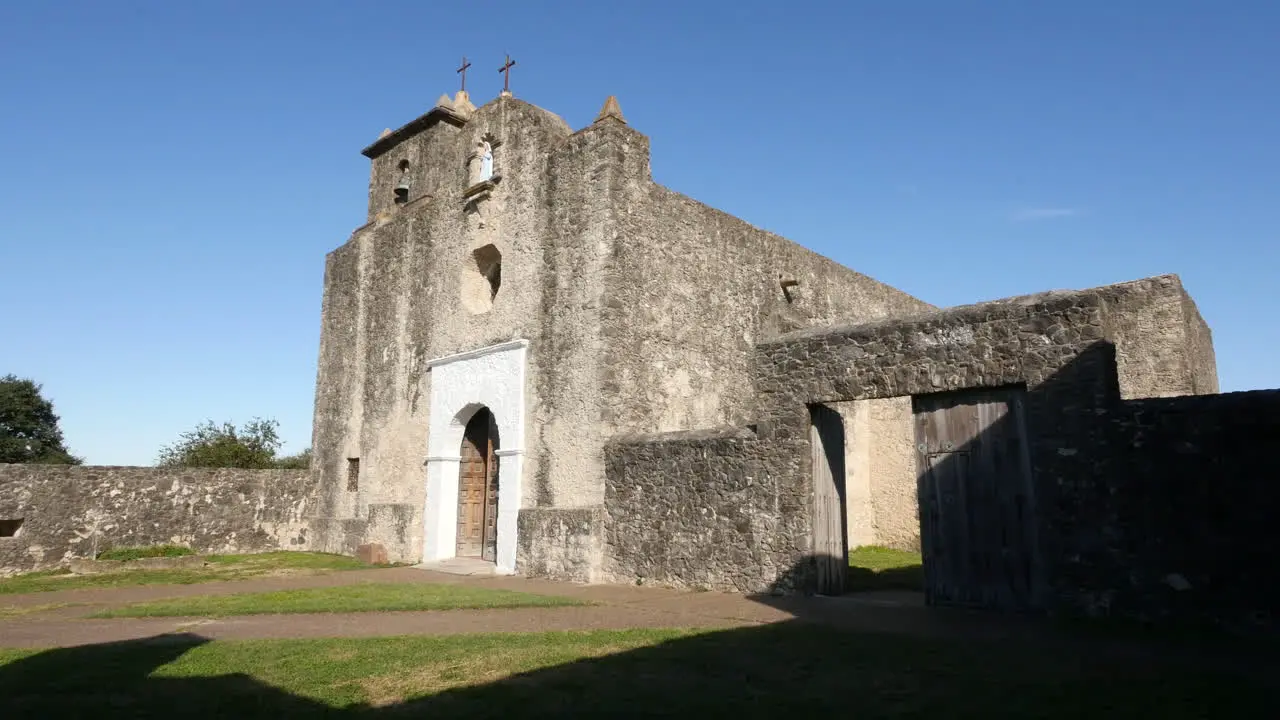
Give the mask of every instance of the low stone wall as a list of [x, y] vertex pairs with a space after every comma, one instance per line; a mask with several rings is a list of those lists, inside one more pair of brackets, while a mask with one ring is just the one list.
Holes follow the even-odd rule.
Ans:
[[601, 581], [600, 570], [602, 564], [604, 513], [601, 507], [579, 508], [525, 508], [520, 510], [518, 517], [517, 571], [525, 575], [565, 581], [589, 583]]
[[92, 558], [95, 552], [111, 547], [179, 544], [201, 553], [223, 553], [310, 549], [307, 523], [309, 474], [307, 470], [264, 470], [34, 465], [0, 465], [0, 520], [22, 520], [14, 537], [0, 537], [0, 574], [66, 565], [73, 558]]
[[800, 498], [780, 499], [759, 465], [757, 436], [747, 428], [618, 438], [606, 447], [606, 552], [613, 579], [675, 587], [751, 592], [766, 590], [784, 574], [795, 554], [807, 550], [808, 535], [792, 543], [785, 539], [788, 518], [798, 519], [809, 507]]

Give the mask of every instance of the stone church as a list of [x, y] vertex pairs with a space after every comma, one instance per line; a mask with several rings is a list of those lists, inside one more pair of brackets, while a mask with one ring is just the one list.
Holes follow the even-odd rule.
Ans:
[[[1176, 276], [1165, 275], [1084, 291], [1059, 291], [943, 310], [652, 181], [648, 138], [628, 124], [614, 98], [582, 129], [505, 92], [479, 108], [462, 91], [362, 150], [371, 161], [367, 222], [327, 256], [313, 434], [313, 549], [352, 553], [361, 545], [381, 545], [391, 561], [433, 563], [468, 557], [497, 571], [592, 582], [635, 582], [744, 591], [841, 591], [848, 548], [871, 543], [924, 551], [929, 601], [999, 608], [1038, 608], [1119, 602], [1115, 584], [1141, 544], [1126, 513], [1143, 504], [1134, 468], [1151, 460], [1131, 453], [1173, 409], [1141, 404], [1218, 392], [1211, 334]], [[1152, 579], [1168, 569], [1152, 560]]]
[[482, 557], [506, 572], [547, 564], [590, 580], [604, 577], [602, 538], [577, 526], [597, 524], [605, 509], [605, 446], [622, 435], [696, 430], [748, 424], [754, 419], [748, 356], [757, 342], [792, 330], [837, 322], [868, 321], [930, 309], [930, 305], [651, 181], [647, 138], [629, 126], [612, 98], [592, 125], [574, 132], [559, 116], [505, 94], [478, 109], [461, 92], [363, 150], [372, 161], [368, 222], [327, 258], [313, 441], [331, 548], [348, 548], [357, 541], [382, 543], [394, 560], [431, 561], [460, 556]]

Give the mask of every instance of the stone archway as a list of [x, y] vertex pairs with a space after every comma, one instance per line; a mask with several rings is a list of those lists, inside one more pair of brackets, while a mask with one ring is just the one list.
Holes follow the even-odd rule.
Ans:
[[499, 438], [498, 428], [494, 415], [485, 407], [480, 407], [466, 423], [459, 453], [457, 528], [455, 551], [457, 557], [479, 558], [491, 562], [496, 562], [498, 503], [500, 489], [498, 456]]

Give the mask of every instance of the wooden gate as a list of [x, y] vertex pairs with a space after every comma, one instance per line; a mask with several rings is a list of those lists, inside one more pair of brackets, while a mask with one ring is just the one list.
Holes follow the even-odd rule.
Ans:
[[486, 409], [480, 409], [466, 425], [460, 451], [457, 539], [455, 555], [459, 557], [479, 557], [491, 561], [495, 560], [498, 480], [497, 473], [498, 467], [494, 453], [497, 435], [493, 415]]
[[810, 407], [812, 460], [814, 488], [813, 505], [813, 552], [817, 576], [817, 593], [827, 595], [843, 594], [848, 566], [848, 553], [846, 525], [844, 442], [844, 429], [840, 414], [825, 406], [815, 405]]
[[953, 392], [913, 398], [919, 474], [918, 487], [926, 598], [928, 604], [957, 605], [1003, 610], [1026, 610], [1035, 606], [1038, 566], [1031, 471], [1025, 433], [1024, 404], [1025, 390], [1010, 388]]

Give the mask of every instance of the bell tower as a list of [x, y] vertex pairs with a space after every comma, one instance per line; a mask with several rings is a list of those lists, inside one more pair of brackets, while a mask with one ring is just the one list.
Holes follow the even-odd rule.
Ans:
[[456, 138], [476, 110], [464, 90], [460, 90], [454, 100], [442, 94], [432, 109], [396, 130], [385, 129], [374, 142], [361, 152], [372, 161], [369, 189], [368, 220], [373, 221], [383, 214], [393, 212], [435, 194], [438, 187], [452, 177], [453, 164], [449, 162]]

